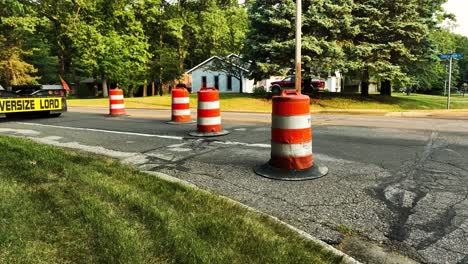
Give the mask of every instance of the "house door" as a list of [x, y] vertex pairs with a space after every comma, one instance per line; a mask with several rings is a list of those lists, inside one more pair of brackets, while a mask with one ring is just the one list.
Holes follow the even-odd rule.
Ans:
[[227, 90], [231, 91], [232, 89], [232, 77], [233, 76], [229, 75], [227, 77]]
[[202, 76], [202, 87], [207, 87], [207, 77], [206, 76]]
[[219, 90], [219, 76], [214, 76], [214, 85], [217, 90]]

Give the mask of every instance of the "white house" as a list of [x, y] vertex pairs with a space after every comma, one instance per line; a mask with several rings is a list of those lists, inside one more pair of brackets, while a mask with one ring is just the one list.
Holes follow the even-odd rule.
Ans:
[[329, 73], [329, 75], [326, 81], [325, 82], [325, 89], [326, 89], [331, 92], [341, 92], [342, 75], [341, 74], [339, 71], [335, 71], [333, 75]]
[[[187, 71], [186, 74], [191, 74], [192, 78], [192, 92], [196, 92], [200, 90], [201, 87], [216, 87], [220, 92], [229, 93], [240, 93], [240, 83], [242, 80], [242, 93], [253, 93], [254, 81], [247, 78], [248, 70], [222, 58], [217, 56], [213, 56]], [[239, 76], [241, 80], [232, 75], [227, 74], [229, 71], [215, 69], [215, 65], [219, 65], [219, 62], [230, 65]], [[232, 53], [228, 58], [234, 56], [239, 57]]]

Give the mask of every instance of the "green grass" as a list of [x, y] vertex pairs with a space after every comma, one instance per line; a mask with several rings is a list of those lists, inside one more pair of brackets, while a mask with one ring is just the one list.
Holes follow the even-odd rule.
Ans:
[[[372, 94], [368, 97], [362, 97], [358, 94], [345, 95], [333, 93], [323, 93], [311, 96], [311, 110], [371, 110], [394, 111], [427, 110], [441, 110], [446, 109], [446, 97], [440, 96], [417, 94], [408, 95], [400, 93], [393, 93], [393, 96], [383, 96], [376, 94]], [[226, 111], [268, 112], [271, 112], [271, 98], [257, 98], [250, 94], [225, 94], [221, 93], [220, 98], [221, 110]], [[169, 94], [162, 96], [130, 98], [125, 98], [125, 104], [127, 108], [144, 108], [167, 109], [171, 109], [171, 98]], [[69, 106], [93, 106], [108, 107], [109, 103], [108, 99], [103, 98], [101, 99], [72, 99], [68, 101]], [[468, 97], [463, 97], [459, 95], [454, 95], [451, 99], [451, 109], [468, 109]], [[190, 104], [192, 108], [196, 108], [197, 104], [196, 94], [190, 94]]]
[[28, 140], [1, 136], [0, 141], [0, 221], [0, 263], [340, 263], [341, 259], [314, 243], [304, 239], [281, 224], [261, 215], [252, 212], [226, 199], [178, 184], [161, 180], [154, 176], [140, 172], [113, 160], [34, 143]]

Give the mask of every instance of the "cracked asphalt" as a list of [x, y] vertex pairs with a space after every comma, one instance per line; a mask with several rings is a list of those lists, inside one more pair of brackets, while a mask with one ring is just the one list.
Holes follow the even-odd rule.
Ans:
[[[152, 113], [144, 109], [144, 118], [138, 118], [137, 111], [129, 117], [110, 118], [100, 113], [82, 113], [70, 112], [59, 118], [54, 119], [0, 120], [0, 134], [30, 137], [39, 142], [88, 151], [118, 158], [143, 170], [161, 172], [187, 181], [207, 190], [224, 195], [276, 217], [330, 244], [346, 249], [340, 246], [346, 239], [347, 233], [342, 230], [350, 230], [354, 236], [377, 245], [387, 251], [393, 251], [421, 263], [468, 263], [468, 121], [464, 118], [410, 118], [332, 115], [316, 115], [312, 116], [314, 161], [329, 167], [329, 174], [321, 179], [297, 182], [277, 181], [260, 177], [253, 172], [253, 167], [267, 162], [270, 155], [269, 142], [270, 138], [269, 115], [255, 114], [255, 120], [248, 120], [244, 114], [230, 114], [223, 122], [223, 128], [229, 130], [230, 134], [224, 137], [199, 139], [188, 136], [188, 132], [194, 131], [197, 125], [169, 125], [155, 111], [153, 119], [146, 116]], [[347, 253], [366, 263], [380, 263], [370, 257], [355, 255], [352, 250]]]

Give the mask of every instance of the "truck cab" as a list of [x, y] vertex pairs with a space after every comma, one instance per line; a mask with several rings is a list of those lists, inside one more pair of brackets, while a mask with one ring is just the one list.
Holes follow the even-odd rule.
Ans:
[[[295, 75], [285, 77], [282, 81], [276, 81], [271, 83], [270, 91], [274, 93], [278, 93], [283, 89], [294, 89], [295, 87]], [[325, 87], [325, 83], [323, 80], [317, 79], [306, 78], [302, 78], [301, 81], [301, 90], [308, 92], [314, 90], [320, 89], [324, 89]]]

